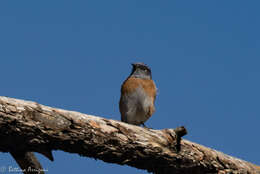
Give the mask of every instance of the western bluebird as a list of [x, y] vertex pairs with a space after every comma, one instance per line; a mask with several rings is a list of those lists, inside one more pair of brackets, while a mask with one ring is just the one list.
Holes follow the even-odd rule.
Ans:
[[124, 81], [121, 87], [121, 95], [119, 105], [121, 116], [121, 121], [132, 124], [137, 125], [143, 125], [145, 128], [144, 122], [148, 120], [155, 111], [154, 102], [155, 102], [156, 94], [157, 89], [153, 80], [152, 79], [151, 70], [146, 64], [142, 63], [133, 63], [132, 71], [128, 78]]

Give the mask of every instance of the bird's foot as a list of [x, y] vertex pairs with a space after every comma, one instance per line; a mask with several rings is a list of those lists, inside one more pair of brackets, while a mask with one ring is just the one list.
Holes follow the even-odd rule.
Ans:
[[153, 129], [149, 127], [148, 127], [143, 123], [141, 123], [142, 126], [147, 129]]

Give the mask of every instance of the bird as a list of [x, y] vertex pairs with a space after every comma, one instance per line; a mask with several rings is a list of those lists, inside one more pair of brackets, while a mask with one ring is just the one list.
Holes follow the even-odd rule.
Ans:
[[146, 127], [144, 123], [150, 118], [155, 111], [154, 103], [156, 98], [157, 90], [155, 83], [152, 79], [152, 75], [151, 70], [146, 64], [137, 62], [132, 64], [132, 69], [131, 73], [123, 83], [121, 86], [121, 94], [119, 104], [119, 108], [121, 116], [121, 121], [127, 123], [135, 125], [141, 125], [144, 127]]

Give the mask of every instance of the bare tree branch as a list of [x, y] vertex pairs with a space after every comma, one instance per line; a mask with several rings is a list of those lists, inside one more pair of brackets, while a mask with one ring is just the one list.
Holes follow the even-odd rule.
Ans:
[[11, 151], [10, 153], [12, 156], [16, 161], [18, 163], [24, 174], [44, 174], [43, 168], [42, 167], [40, 163], [35, 156], [33, 152], [19, 151]]
[[5, 152], [38, 152], [43, 154], [51, 159], [50, 150], [61, 150], [72, 153], [76, 153], [82, 156], [90, 157], [102, 160], [106, 162], [132, 166], [140, 169], [144, 169], [150, 172], [161, 174], [180, 174], [213, 173], [217, 174], [226, 173], [241, 173], [260, 174], [259, 167], [245, 161], [229, 156], [217, 151], [189, 141], [180, 139], [185, 133], [185, 128], [173, 129], [153, 130], [123, 123], [122, 122], [84, 114], [45, 106], [32, 102], [4, 97], [0, 97], [0, 151]]

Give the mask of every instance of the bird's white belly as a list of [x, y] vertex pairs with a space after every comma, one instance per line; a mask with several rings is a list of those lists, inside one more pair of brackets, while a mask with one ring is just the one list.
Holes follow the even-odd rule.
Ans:
[[126, 119], [128, 123], [132, 124], [139, 125], [145, 122], [149, 117], [147, 114], [148, 114], [149, 108], [153, 103], [152, 104], [152, 99], [147, 95], [145, 93], [142, 88], [138, 88], [135, 92], [128, 96], [125, 96], [124, 104], [125, 104], [127, 109], [126, 114], [127, 119]]

